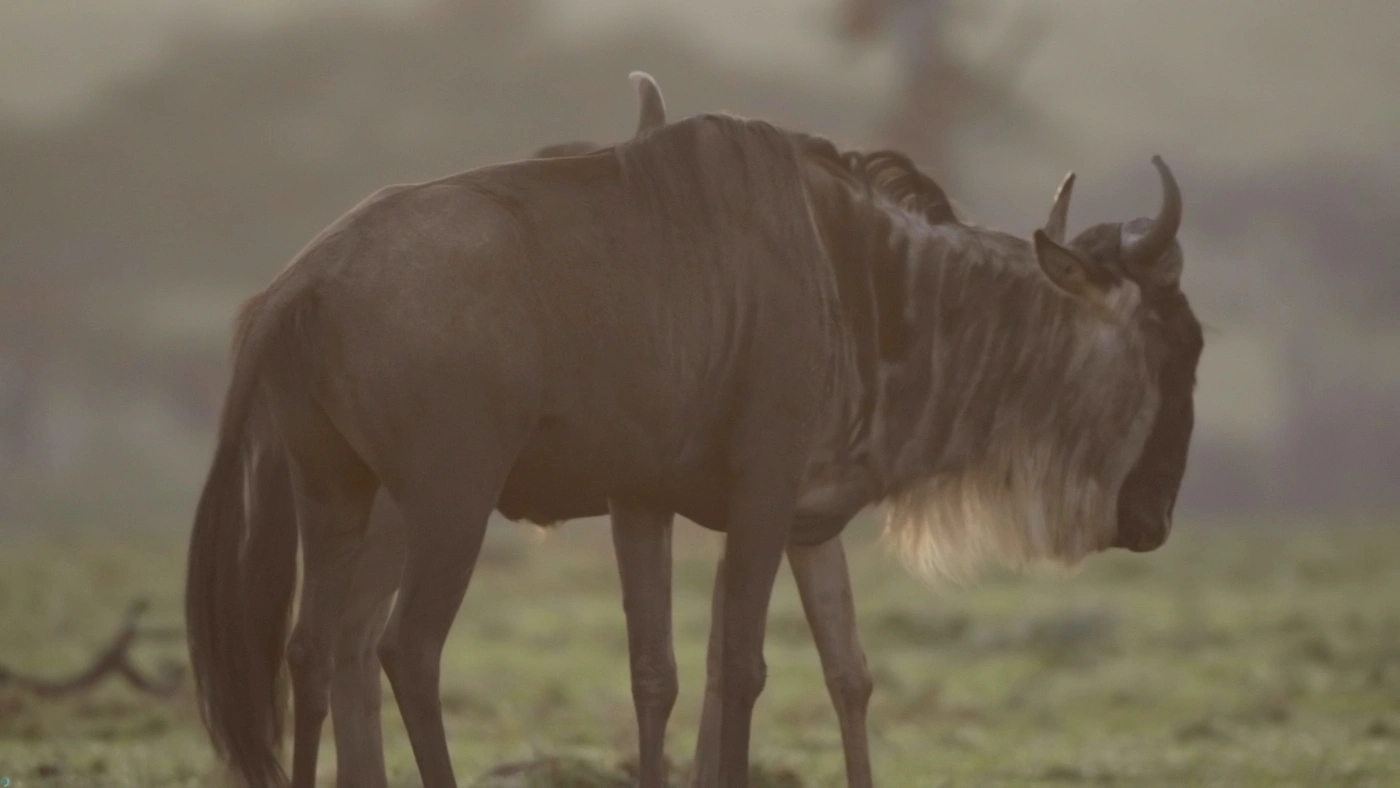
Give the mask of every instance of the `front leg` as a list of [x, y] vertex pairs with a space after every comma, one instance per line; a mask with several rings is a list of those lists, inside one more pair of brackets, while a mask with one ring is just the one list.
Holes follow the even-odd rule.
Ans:
[[[764, 341], [755, 343], [739, 391], [741, 395], [728, 445], [727, 533], [720, 578], [724, 593], [723, 616], [711, 625], [721, 627], [719, 692], [720, 696], [718, 775], [723, 788], [748, 788], [752, 711], [767, 679], [763, 647], [773, 584], [789, 539], [800, 486], [812, 455], [813, 443], [829, 390], [822, 367], [831, 360], [821, 342], [790, 342], [781, 337], [808, 340], [826, 336], [829, 327], [811, 311], [812, 304], [794, 291], [792, 299], [776, 298], [760, 313], [769, 320], [751, 328]], [[802, 250], [796, 259], [809, 252], [817, 256], [821, 249]]]
[[[873, 684], [859, 638], [848, 569], [839, 537], [811, 547], [789, 546], [787, 555], [813, 635], [841, 730], [848, 785], [854, 788], [867, 788], [873, 785], [866, 724], [867, 707]], [[691, 788], [719, 788], [718, 771], [722, 622], [724, 614], [723, 563], [721, 558], [712, 598], [711, 631], [707, 654], [707, 680], [700, 726], [689, 784]]]
[[612, 534], [621, 583], [627, 630], [632, 688], [639, 738], [639, 788], [666, 788], [668, 778], [664, 756], [665, 730], [678, 693], [678, 679], [672, 639], [672, 513], [633, 503], [614, 500], [609, 502], [612, 519]]
[[848, 787], [853, 788], [870, 788], [873, 784], [866, 724], [867, 707], [874, 685], [860, 641], [847, 562], [841, 542], [838, 537], [814, 546], [796, 546], [788, 548], [788, 558], [820, 658], [827, 687], [837, 714], [842, 738]]
[[748, 781], [751, 725], [754, 706], [766, 682], [766, 666], [762, 652], [773, 583], [786, 546], [795, 507], [797, 473], [786, 477], [780, 472], [741, 476], [733, 495], [721, 577], [724, 593], [724, 615], [717, 623], [722, 629], [720, 648], [719, 782], [726, 788], [746, 788]]

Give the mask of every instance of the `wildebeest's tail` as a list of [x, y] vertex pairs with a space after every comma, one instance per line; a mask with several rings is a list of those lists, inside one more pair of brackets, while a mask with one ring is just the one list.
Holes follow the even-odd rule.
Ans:
[[[287, 780], [278, 760], [284, 707], [281, 668], [296, 572], [297, 537], [290, 479], [283, 447], [271, 432], [269, 422], [255, 395], [269, 337], [279, 321], [264, 308], [266, 293], [254, 297], [243, 307], [236, 322], [232, 378], [223, 407], [214, 459], [197, 507], [189, 549], [186, 594], [187, 636], [200, 713], [217, 753], [248, 786], [283, 786]], [[259, 457], [254, 455], [258, 437], [267, 437]], [[247, 472], [253, 465], [250, 490]]]

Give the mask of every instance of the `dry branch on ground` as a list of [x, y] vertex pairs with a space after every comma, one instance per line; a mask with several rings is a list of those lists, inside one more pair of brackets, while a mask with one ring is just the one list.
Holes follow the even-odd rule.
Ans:
[[147, 676], [135, 667], [130, 656], [130, 650], [139, 639], [162, 639], [182, 635], [178, 632], [165, 629], [144, 629], [139, 627], [139, 620], [149, 607], [147, 600], [138, 599], [129, 604], [122, 626], [108, 646], [100, 651], [90, 666], [68, 677], [56, 679], [48, 679], [24, 676], [0, 665], [0, 688], [15, 688], [28, 691], [40, 697], [57, 697], [80, 693], [94, 686], [109, 674], [115, 673], [140, 692], [160, 696], [170, 695], [179, 688], [183, 674], [181, 666], [171, 663], [162, 664], [156, 677]]

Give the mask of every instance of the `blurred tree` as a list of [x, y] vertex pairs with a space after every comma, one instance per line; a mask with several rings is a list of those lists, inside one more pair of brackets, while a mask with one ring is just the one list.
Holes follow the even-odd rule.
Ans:
[[1023, 125], [1031, 137], [1056, 137], [1056, 133], [1045, 118], [1036, 114], [1031, 106], [1014, 100], [1012, 89], [1026, 59], [1032, 53], [1045, 25], [1042, 19], [1021, 14], [1016, 18], [1017, 26], [1003, 38], [997, 51], [976, 65], [956, 55], [951, 34], [959, 21], [971, 21], [985, 6], [960, 6], [952, 0], [846, 0], [841, 10], [841, 26], [845, 35], [856, 44], [867, 44], [877, 39], [882, 26], [894, 37], [901, 84], [896, 104], [880, 124], [877, 144], [904, 152], [955, 193], [960, 193], [952, 149], [957, 130], [977, 111], [989, 110], [1002, 115], [1001, 120]]

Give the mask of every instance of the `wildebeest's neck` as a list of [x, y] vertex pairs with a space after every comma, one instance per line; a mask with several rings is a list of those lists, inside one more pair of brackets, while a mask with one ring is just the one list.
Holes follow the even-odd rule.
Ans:
[[894, 223], [889, 226], [889, 252], [907, 271], [905, 298], [910, 344], [904, 360], [883, 366], [873, 452], [891, 509], [896, 536], [915, 543], [920, 563], [947, 566], [990, 552], [1014, 563], [1043, 558], [1074, 562], [1113, 537], [1117, 491], [1139, 453], [1155, 408], [1156, 392], [1147, 372], [1139, 335], [1116, 323], [1117, 319], [1059, 291], [1039, 272], [1028, 242], [1004, 234], [959, 224]]
[[817, 438], [808, 471], [807, 491], [794, 535], [798, 543], [814, 543], [831, 537], [859, 510], [881, 498], [885, 486], [880, 477], [873, 438], [880, 388], [881, 366], [900, 362], [910, 353], [912, 330], [906, 296], [913, 249], [911, 228], [954, 218], [945, 195], [904, 157], [880, 152], [873, 154], [842, 153], [820, 138], [798, 137], [805, 159], [808, 200], [837, 294], [844, 373], [837, 376], [824, 433]]

